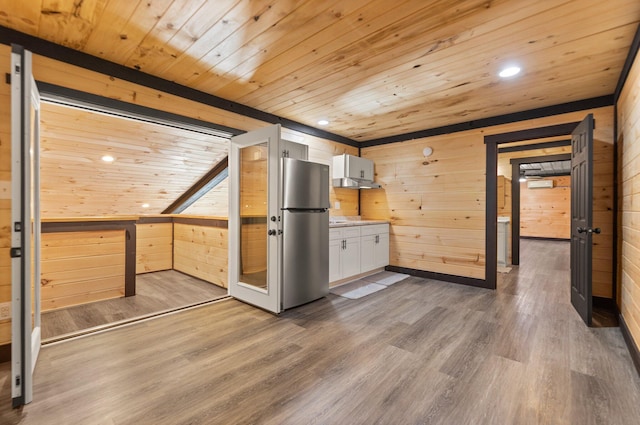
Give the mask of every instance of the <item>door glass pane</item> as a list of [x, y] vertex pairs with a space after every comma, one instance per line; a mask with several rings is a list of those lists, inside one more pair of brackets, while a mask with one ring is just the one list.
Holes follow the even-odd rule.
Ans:
[[261, 288], [267, 288], [267, 258], [268, 228], [268, 143], [263, 143], [246, 147], [240, 149], [240, 185], [239, 189], [240, 211], [240, 282]]

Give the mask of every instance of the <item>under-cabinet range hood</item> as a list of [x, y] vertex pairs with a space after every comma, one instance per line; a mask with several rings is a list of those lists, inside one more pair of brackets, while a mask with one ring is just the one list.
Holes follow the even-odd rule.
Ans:
[[355, 189], [374, 189], [381, 188], [380, 184], [373, 182], [374, 173], [373, 170], [374, 165], [372, 161], [368, 159], [346, 154], [337, 156], [333, 156], [333, 166], [332, 168], [333, 178], [332, 182], [334, 187]]

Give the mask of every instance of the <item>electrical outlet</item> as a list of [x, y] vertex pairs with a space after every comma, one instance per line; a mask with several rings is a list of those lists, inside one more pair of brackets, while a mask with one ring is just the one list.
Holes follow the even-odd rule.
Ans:
[[11, 303], [9, 302], [3, 302], [5, 303], [0, 303], [0, 320], [10, 319], [11, 317]]

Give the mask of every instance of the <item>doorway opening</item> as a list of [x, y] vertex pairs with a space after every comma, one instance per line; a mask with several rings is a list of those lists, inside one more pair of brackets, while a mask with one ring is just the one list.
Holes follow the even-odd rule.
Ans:
[[41, 88], [43, 101], [41, 163], [42, 185], [40, 194], [42, 209], [42, 337], [45, 344], [228, 297], [226, 286], [226, 268], [220, 254], [226, 246], [227, 181], [223, 178], [203, 196], [177, 214], [163, 214], [164, 210], [227, 156], [230, 133], [224, 129], [208, 127], [201, 123], [157, 111], [157, 121], [153, 115], [154, 111], [86, 94], [73, 92], [44, 84]]

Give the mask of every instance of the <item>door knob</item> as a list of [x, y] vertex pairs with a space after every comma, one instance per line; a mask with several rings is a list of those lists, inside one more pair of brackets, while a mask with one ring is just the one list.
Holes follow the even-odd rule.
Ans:
[[589, 228], [577, 227], [577, 232], [580, 233], [586, 233], [593, 234], [591, 233], [599, 234], [601, 233], [601, 229], [599, 228]]
[[276, 235], [276, 231], [275, 229], [272, 229], [268, 230], [268, 235]]

